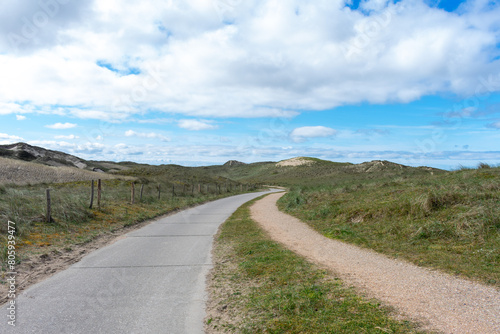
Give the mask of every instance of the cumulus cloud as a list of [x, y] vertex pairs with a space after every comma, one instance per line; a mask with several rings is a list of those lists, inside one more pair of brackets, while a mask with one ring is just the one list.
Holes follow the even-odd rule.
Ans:
[[290, 138], [295, 142], [303, 142], [310, 138], [330, 137], [335, 135], [337, 132], [336, 130], [328, 127], [322, 126], [306, 126], [304, 127], [295, 128], [290, 134]]
[[118, 4], [114, 1], [52, 1], [60, 4], [56, 14], [36, 32], [28, 45], [31, 50], [23, 57], [17, 57], [6, 39], [9, 33], [22, 34], [23, 29], [43, 8], [21, 1], [7, 0], [0, 15], [0, 72], [0, 102], [14, 107], [0, 113], [21, 109], [55, 111], [61, 104], [74, 109], [59, 111], [79, 117], [109, 120], [124, 120], [148, 110], [156, 110], [196, 117], [292, 117], [302, 110], [322, 110], [353, 103], [409, 102], [426, 95], [450, 93], [471, 97], [478, 89], [485, 93], [500, 92], [500, 79], [491, 74], [500, 72], [497, 46], [500, 41], [500, 5], [472, 0], [460, 8], [460, 13], [451, 13], [428, 5], [422, 0], [403, 0], [396, 3], [376, 0], [363, 1], [361, 9], [353, 10], [336, 1], [267, 0], [255, 2], [238, 2], [229, 7], [219, 8], [210, 1], [186, 0], [140, 2], [127, 0]]
[[25, 120], [26, 120], [26, 116], [20, 115], [16, 115], [16, 120], [20, 121]]
[[74, 128], [78, 125], [77, 124], [69, 123], [57, 123], [50, 125], [46, 125], [45, 127], [47, 128], [60, 130], [63, 129], [69, 129]]
[[0, 133], [0, 143], [5, 144], [23, 140], [23, 138], [18, 136], [6, 134], [4, 133]]
[[71, 140], [80, 138], [78, 137], [80, 136], [73, 135], [58, 135], [53, 138], [58, 139], [66, 139]]
[[33, 2], [10, 0], [6, 0], [2, 2], [2, 10], [0, 14], [0, 51], [21, 52], [31, 52], [37, 49], [49, 47], [58, 43], [64, 34], [66, 29], [69, 29], [82, 22], [81, 20], [87, 15], [91, 13], [91, 7], [94, 1], [79, 1], [45, 0]]
[[181, 128], [193, 131], [206, 130], [211, 130], [216, 129], [219, 127], [216, 125], [212, 124], [212, 121], [202, 120], [182, 119], [184, 120], [179, 120], [178, 125]]
[[158, 139], [162, 141], [167, 142], [171, 140], [167, 137], [163, 135], [157, 133], [151, 132], [138, 132], [131, 130], [129, 130], [125, 132], [125, 135], [128, 137], [137, 137], [141, 138]]
[[39, 146], [50, 149], [60, 151], [78, 156], [84, 158], [89, 158], [96, 159], [100, 155], [106, 150], [104, 145], [100, 143], [90, 142], [76, 143], [72, 143], [63, 141], [41, 140], [28, 141], [29, 144]]

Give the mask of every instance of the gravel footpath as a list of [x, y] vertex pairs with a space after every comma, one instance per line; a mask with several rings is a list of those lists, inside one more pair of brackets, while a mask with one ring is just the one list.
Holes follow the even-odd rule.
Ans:
[[500, 333], [500, 293], [498, 289], [435, 271], [416, 266], [407, 262], [391, 259], [378, 253], [324, 237], [296, 218], [279, 211], [275, 203], [284, 193], [272, 194], [257, 202], [251, 208], [251, 215], [272, 238], [311, 261], [326, 267], [342, 278], [345, 282], [362, 290], [369, 296], [380, 300], [413, 319], [422, 323], [425, 328], [448, 333]]

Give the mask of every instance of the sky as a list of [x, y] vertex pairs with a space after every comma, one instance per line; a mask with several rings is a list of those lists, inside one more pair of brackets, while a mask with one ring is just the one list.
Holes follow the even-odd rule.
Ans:
[[412, 166], [430, 166], [448, 169], [485, 163], [500, 164], [500, 2], [484, 0], [456, 1], [386, 0], [152, 0], [148, 1], [114, 0], [3, 0], [0, 15], [0, 144], [23, 142], [76, 155], [84, 159], [140, 162], [154, 164], [209, 165], [234, 160], [246, 162], [277, 161], [298, 156], [309, 156], [333, 161], [357, 163], [374, 160], [387, 160]]

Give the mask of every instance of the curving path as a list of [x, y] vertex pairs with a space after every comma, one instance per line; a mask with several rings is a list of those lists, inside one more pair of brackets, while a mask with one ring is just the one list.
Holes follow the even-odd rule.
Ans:
[[500, 293], [498, 289], [423, 268], [402, 261], [391, 259], [378, 253], [324, 237], [296, 218], [279, 211], [275, 203], [284, 193], [280, 194], [272, 194], [256, 202], [251, 208], [251, 215], [270, 235], [273, 239], [283, 244], [288, 248], [314, 262], [330, 269], [347, 282], [363, 290], [369, 295], [391, 305], [408, 316], [423, 323], [425, 327], [446, 333], [475, 334], [500, 333]]
[[202, 333], [205, 308], [205, 277], [211, 267], [211, 250], [213, 237], [219, 226], [242, 204], [268, 192], [260, 192], [234, 196], [201, 205], [158, 220], [142, 228], [127, 234], [114, 243], [90, 254], [64, 271], [24, 291], [16, 300], [16, 327], [7, 325], [8, 303], [1, 308], [0, 333], [110, 333]]

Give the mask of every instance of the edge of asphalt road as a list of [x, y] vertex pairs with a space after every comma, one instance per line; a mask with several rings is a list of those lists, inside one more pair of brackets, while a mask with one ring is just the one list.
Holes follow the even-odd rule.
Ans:
[[[99, 235], [87, 242], [72, 245], [70, 251], [55, 249], [45, 254], [32, 256], [17, 265], [16, 276], [16, 294], [19, 295], [24, 291], [35, 285], [48, 279], [58, 273], [67, 269], [74, 264], [80, 261], [86, 256], [123, 238], [126, 234], [131, 233], [157, 221], [179, 213], [186, 210], [192, 209], [217, 200], [204, 202], [171, 211], [153, 218], [142, 221], [132, 225], [126, 226], [110, 232], [106, 232]], [[9, 291], [8, 284], [0, 285], [0, 308], [9, 302]], [[268, 186], [263, 187], [279, 189], [285, 189], [280, 187]], [[225, 198], [233, 197], [231, 196]]]
[[[195, 213], [197, 208], [218, 201], [223, 201], [235, 196], [256, 195], [248, 197], [248, 200], [272, 193], [284, 191], [282, 189], [269, 189], [269, 190], [256, 193], [241, 194], [203, 203], [201, 204], [173, 212], [135, 225], [127, 229], [123, 229], [109, 237], [107, 241], [90, 250], [86, 253], [82, 254], [79, 258], [60, 267], [30, 286], [25, 288], [24, 292], [17, 291], [18, 297], [24, 298], [26, 303], [26, 296], [34, 293], [41, 294], [39, 287], [42, 283], [46, 288], [57, 283], [61, 283], [61, 278], [69, 276], [68, 269], [75, 270], [82, 267], [81, 263], [89, 263], [89, 258], [92, 267], [92, 260], [96, 259], [95, 253], [101, 253], [101, 250], [110, 249], [106, 246], [113, 246], [113, 250], [117, 244], [123, 244], [123, 240], [143, 229], [150, 231], [156, 227], [158, 222], [164, 219], [171, 219], [177, 215], [178, 218], [193, 215], [193, 209]], [[204, 235], [205, 241], [209, 246], [208, 254], [205, 261], [200, 261], [203, 265], [203, 269], [197, 275], [196, 283], [194, 286], [195, 294], [190, 295], [192, 303], [189, 304], [187, 314], [195, 314], [194, 320], [189, 317], [184, 319], [184, 325], [186, 329], [191, 328], [193, 329], [200, 328], [197, 320], [201, 319], [201, 326], [203, 326], [203, 320], [205, 312], [206, 296], [206, 277], [212, 264], [211, 250], [213, 246], [213, 239], [215, 234], [220, 227], [238, 207], [233, 208], [231, 207], [225, 210], [221, 221], [217, 220], [215, 231], [209, 235]], [[30, 308], [26, 306], [28, 315], [36, 312], [36, 307], [32, 308], [30, 313]], [[131, 252], [128, 256], [134, 257], [135, 253]], [[246, 202], [233, 204], [240, 206]], [[50, 311], [46, 310], [46, 316], [50, 315]], [[0, 306], [5, 310], [5, 305]], [[193, 222], [196, 224], [196, 216]]]

